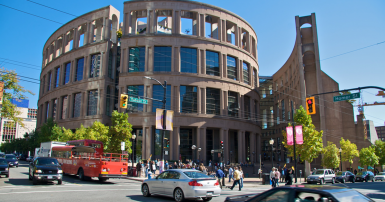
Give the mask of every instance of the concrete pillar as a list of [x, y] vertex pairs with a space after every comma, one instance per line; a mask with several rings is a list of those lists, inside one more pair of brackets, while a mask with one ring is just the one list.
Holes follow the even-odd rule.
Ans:
[[243, 75], [243, 60], [239, 60], [239, 69], [238, 67], [239, 71], [239, 75], [240, 75], [239, 81], [243, 83], [244, 82]]
[[206, 161], [206, 152], [207, 148], [205, 147], [207, 147], [206, 140], [206, 128], [200, 128], [201, 132], [200, 130], [200, 145], [199, 144], [198, 148], [200, 147], [201, 149], [199, 156], [200, 160], [203, 160], [204, 164]]
[[176, 11], [174, 11], [173, 14], [172, 19], [173, 23], [172, 28], [172, 33], [175, 34], [180, 34], [181, 32], [181, 22], [180, 24], [181, 20], [180, 11], [178, 10]]
[[202, 74], [202, 68], [201, 66], [202, 64], [201, 59], [202, 61], [201, 56], [201, 49], [197, 49], [197, 72], [198, 76], [200, 74]]
[[130, 29], [131, 21], [130, 22], [131, 18], [131, 14], [130, 16], [131, 11], [127, 11], [129, 12], [123, 14], [123, 25], [122, 34], [125, 35], [126, 35], [131, 32], [128, 30]]
[[228, 115], [228, 91], [223, 91], [222, 95], [223, 93], [223, 115], [226, 116]]
[[243, 147], [244, 149], [242, 142], [243, 131], [242, 130], [238, 130], [237, 132], [238, 144], [238, 162], [235, 163], [243, 162], [242, 153]]
[[227, 42], [227, 35], [226, 24], [226, 20], [222, 20], [222, 40], [221, 41]]
[[224, 105], [225, 97], [224, 99], [225, 95], [224, 97], [224, 92], [221, 88], [220, 91], [220, 115], [224, 115], [225, 114]]
[[65, 32], [62, 36], [62, 48], [61, 46], [62, 51], [61, 51], [63, 55], [65, 52], [66, 39], [66, 35]]
[[172, 155], [170, 155], [170, 160], [179, 160], [180, 148], [180, 127], [178, 126], [176, 127], [174, 127], [172, 132], [173, 134], [170, 138], [172, 141], [172, 145], [170, 145], [171, 149]]
[[94, 41], [95, 24], [95, 21], [91, 22], [90, 23], [89, 38], [89, 42], [88, 40], [89, 43], [93, 43]]
[[172, 106], [170, 107], [177, 113], [178, 111], [179, 113], [181, 108], [180, 103], [180, 87], [178, 84], [177, 86], [173, 86], [173, 93], [174, 91], [173, 99], [171, 99], [175, 101], [174, 102]]
[[242, 108], [243, 105], [242, 100], [242, 96], [239, 92], [238, 94], [238, 105], [240, 106], [238, 114], [238, 118], [241, 118], [242, 120], [242, 111], [243, 113]]
[[100, 79], [102, 77], [104, 77], [105, 73], [106, 69], [107, 70], [106, 66], [107, 68], [107, 65], [103, 63], [105, 63], [107, 61], [105, 57], [107, 56], [105, 55], [109, 55], [104, 53], [106, 52], [102, 51], [101, 53], [100, 60], [100, 66], [99, 75]]
[[89, 43], [90, 29], [90, 23], [86, 23], [86, 29], [87, 29], [84, 33], [84, 37], [83, 44], [86, 45]]
[[200, 31], [200, 35], [201, 37], [205, 37], [205, 14], [200, 14], [200, 19], [199, 23], [200, 27], [199, 25]]
[[174, 56], [172, 62], [172, 67], [174, 67], [172, 71], [175, 72], [181, 72], [181, 67], [180, 60], [181, 62], [180, 55], [180, 47], [173, 47], [173, 54]]
[[[105, 19], [106, 23], [104, 24], [106, 24], [105, 35], [106, 38], [104, 39], [107, 39], [109, 41], [111, 39], [111, 35], [113, 31], [112, 29], [111, 31], [111, 20], [108, 18]], [[114, 33], [116, 32], [115, 30]]]
[[101, 40], [105, 40], [106, 38], [106, 30], [110, 29], [106, 27], [108, 18], [103, 17], [102, 20], [103, 26], [101, 31], [102, 35]]
[[201, 50], [201, 62], [202, 70], [201, 74], [206, 74], [206, 52], [205, 50]]
[[229, 131], [226, 127], [226, 129], [221, 128], [222, 131], [223, 129], [223, 136], [224, 146], [225, 150], [224, 155], [225, 162], [228, 162], [226, 161], [230, 160], [230, 146], [229, 142], [233, 140], [230, 140], [229, 137]]
[[[150, 85], [146, 85], [145, 88], [146, 89], [145, 92], [145, 97], [152, 97], [153, 91], [152, 84], [148, 84]], [[154, 101], [150, 100], [148, 105], [147, 106], [146, 112], [152, 112], [152, 106], [153, 102]]]
[[72, 59], [71, 64], [69, 79], [69, 84], [72, 84], [74, 80], [75, 71], [76, 67], [76, 62], [77, 61], [73, 60]]
[[154, 68], [153, 63], [154, 65], [154, 59], [153, 61], [154, 53], [154, 46], [149, 46], [148, 48], [148, 52], [147, 56], [148, 54], [147, 64], [146, 66], [148, 67], [148, 71], [151, 72], [153, 72]]
[[223, 76], [223, 57], [221, 56], [224, 56], [220, 53], [218, 54], [219, 56], [218, 60], [219, 64], [219, 71], [220, 77], [222, 80]]
[[222, 41], [222, 21], [219, 17], [218, 19], [218, 25], [217, 30], [218, 40], [221, 41]]
[[223, 60], [222, 64], [223, 68], [222, 74], [223, 72], [223, 77], [222, 75], [221, 79], [222, 77], [227, 78], [227, 54], [223, 54], [222, 57], [222, 62]]
[[88, 116], [88, 91], [84, 92], [81, 92], [82, 97], [81, 98], [81, 108], [80, 117], [83, 117]]
[[73, 104], [72, 99], [73, 95], [71, 94], [70, 93], [67, 97], [67, 108], [66, 119], [72, 118], [72, 110], [73, 112], [72, 108]]
[[56, 123], [61, 119], [62, 113], [62, 102], [63, 104], [62, 99], [62, 97], [57, 97], [56, 113], [56, 117], [55, 121]]
[[201, 93], [201, 100], [200, 98], [201, 104], [201, 112], [202, 114], [206, 114], [206, 88], [200, 88], [201, 90], [200, 89]]
[[73, 49], [75, 49], [79, 47], [79, 34], [78, 27], [74, 28], [73, 43]]

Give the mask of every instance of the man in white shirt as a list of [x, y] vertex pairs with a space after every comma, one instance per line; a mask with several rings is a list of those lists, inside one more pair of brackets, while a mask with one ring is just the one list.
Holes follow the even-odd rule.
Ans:
[[229, 182], [231, 182], [231, 180], [233, 177], [234, 171], [232, 167], [230, 167], [229, 170]]

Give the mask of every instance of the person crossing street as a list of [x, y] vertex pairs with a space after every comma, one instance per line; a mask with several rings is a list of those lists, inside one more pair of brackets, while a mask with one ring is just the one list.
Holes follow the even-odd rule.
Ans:
[[234, 181], [232, 187], [229, 189], [233, 190], [233, 189], [238, 183], [239, 187], [239, 191], [241, 191], [240, 177], [241, 173], [239, 172], [238, 167], [235, 167], [234, 176]]
[[231, 182], [231, 180], [233, 177], [234, 171], [232, 167], [230, 167], [229, 170], [229, 182]]
[[221, 181], [225, 176], [224, 172], [219, 168], [218, 168], [216, 172], [216, 177], [218, 178], [218, 182], [219, 184], [221, 189], [222, 189], [222, 185]]

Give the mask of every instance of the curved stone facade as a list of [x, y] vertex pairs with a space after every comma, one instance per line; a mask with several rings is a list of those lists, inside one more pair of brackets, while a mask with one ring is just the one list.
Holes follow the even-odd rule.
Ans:
[[[58, 29], [48, 40], [44, 48], [40, 90], [38, 128], [51, 116], [61, 126], [75, 130], [82, 124], [87, 127], [96, 120], [109, 125], [112, 110], [129, 113], [129, 120], [137, 136], [135, 152], [136, 159], [160, 158], [160, 131], [155, 129], [155, 108], [161, 108], [161, 103], [151, 100], [145, 105], [129, 103], [127, 109], [118, 109], [120, 94], [127, 94], [131, 97], [141, 96], [158, 99], [163, 99], [163, 88], [156, 82], [143, 77], [147, 76], [162, 82], [167, 81], [167, 100], [166, 109], [174, 111], [173, 131], [167, 131], [164, 142], [166, 146], [165, 160], [201, 159], [206, 162], [210, 160], [219, 161], [217, 153], [211, 154], [211, 150], [219, 150], [219, 141], [224, 140], [224, 161], [239, 162], [256, 162], [259, 156], [261, 127], [258, 121], [260, 96], [258, 90], [259, 80], [258, 76], [257, 39], [256, 33], [246, 21], [235, 14], [217, 7], [193, 1], [157, 0], [149, 1], [133, 0], [124, 3], [123, 23], [119, 23], [119, 12], [110, 6], [93, 11], [77, 18]], [[118, 28], [122, 28], [123, 36], [118, 40], [115, 33]], [[201, 151], [191, 150], [191, 145], [196, 145]]]

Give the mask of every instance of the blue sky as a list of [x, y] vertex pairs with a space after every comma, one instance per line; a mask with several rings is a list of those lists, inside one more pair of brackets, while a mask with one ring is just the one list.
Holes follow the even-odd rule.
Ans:
[[[226, 0], [207, 0], [202, 2], [214, 5], [228, 10], [235, 13], [248, 21], [257, 33], [258, 41], [258, 54], [261, 76], [268, 76], [273, 74], [285, 63], [293, 49], [295, 40], [295, 16], [306, 16], [314, 12], [316, 16], [321, 64], [321, 69], [339, 83], [340, 89], [345, 89], [363, 86], [378, 86], [385, 87], [384, 75], [385, 71], [385, 66], [383, 61], [385, 53], [385, 43], [374, 45], [385, 41], [385, 1], [379, 0], [358, 1], [354, 0], [346, 1], [332, 1], [328, 0], [320, 1], [299, 0], [295, 1], [279, 0], [274, 1], [240, 0], [236, 1]], [[14, 69], [20, 75], [32, 78], [39, 79], [42, 57], [42, 49], [49, 36], [59, 28], [61, 24], [38, 18], [0, 5], [0, 20], [1, 24], [0, 39], [0, 65], [8, 69]], [[76, 15], [80, 15], [111, 4], [123, 14], [123, 1], [117, 0], [106, 1], [102, 0], [70, 0], [62, 1], [40, 0], [33, 1]], [[69, 15], [40, 6], [25, 0], [14, 0], [10, 1], [0, 1], [0, 4], [8, 6], [62, 23], [72, 20], [74, 16]], [[376, 126], [384, 125], [385, 119], [385, 105], [380, 106], [365, 107], [365, 115], [367, 119], [372, 120]], [[37, 108], [39, 85], [21, 80], [21, 84], [37, 95], [29, 96], [30, 107]], [[363, 102], [372, 103], [376, 101], [385, 103], [385, 98], [375, 96], [378, 90], [364, 90], [361, 95]], [[373, 45], [373, 46], [337, 57], [329, 58], [341, 54], [365, 47]], [[35, 66], [26, 65], [19, 62], [31, 64]], [[39, 81], [28, 79], [33, 82]]]

